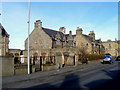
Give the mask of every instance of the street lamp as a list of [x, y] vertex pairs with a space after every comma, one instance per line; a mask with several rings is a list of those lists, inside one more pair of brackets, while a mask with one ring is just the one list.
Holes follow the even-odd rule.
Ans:
[[30, 43], [29, 40], [30, 26], [30, 0], [28, 0], [28, 74], [30, 74], [30, 56], [29, 43]]

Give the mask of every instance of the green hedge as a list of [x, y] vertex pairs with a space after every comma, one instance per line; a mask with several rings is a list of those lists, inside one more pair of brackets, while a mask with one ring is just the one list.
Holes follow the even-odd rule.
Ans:
[[95, 60], [100, 59], [104, 59], [104, 55], [100, 55], [90, 54], [85, 56], [87, 57], [85, 58], [88, 58], [88, 60]]

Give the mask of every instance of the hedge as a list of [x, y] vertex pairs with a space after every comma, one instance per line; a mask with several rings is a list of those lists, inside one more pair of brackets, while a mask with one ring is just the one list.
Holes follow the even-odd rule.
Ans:
[[98, 55], [94, 54], [90, 54], [85, 56], [87, 57], [85, 58], [88, 58], [88, 60], [95, 60], [100, 59], [104, 59], [104, 55]]

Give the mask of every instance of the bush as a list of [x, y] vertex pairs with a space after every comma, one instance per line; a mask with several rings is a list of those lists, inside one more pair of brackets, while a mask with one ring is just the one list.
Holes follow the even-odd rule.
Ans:
[[46, 63], [47, 64], [51, 64], [48, 60]]
[[95, 60], [100, 59], [104, 59], [104, 55], [100, 55], [90, 54], [85, 56], [87, 57], [85, 58], [88, 58], [88, 60]]

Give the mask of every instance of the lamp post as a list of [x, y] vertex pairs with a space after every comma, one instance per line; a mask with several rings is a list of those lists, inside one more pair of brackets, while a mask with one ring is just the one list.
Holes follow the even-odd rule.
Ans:
[[30, 74], [30, 56], [29, 43], [30, 43], [29, 40], [30, 26], [30, 0], [28, 0], [28, 74]]

